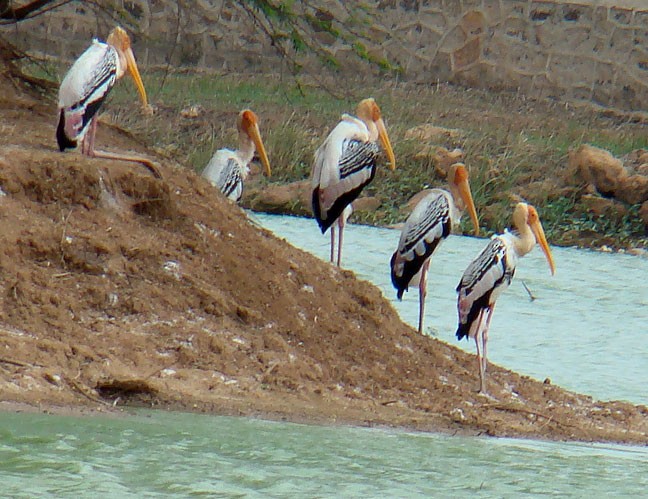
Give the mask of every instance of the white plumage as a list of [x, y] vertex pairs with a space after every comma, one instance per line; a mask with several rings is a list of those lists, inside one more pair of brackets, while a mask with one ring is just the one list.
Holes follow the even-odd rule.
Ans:
[[344, 154], [348, 163], [350, 157], [359, 165], [363, 164], [363, 159], [352, 152], [361, 144], [370, 142], [370, 136], [366, 125], [360, 120], [345, 113], [338, 124], [331, 132], [321, 146], [316, 150], [311, 184], [313, 189], [319, 189], [320, 195], [319, 209], [326, 215], [331, 209], [335, 201], [345, 193], [364, 185], [368, 182], [372, 174], [373, 164], [373, 158], [364, 160], [368, 163], [367, 168], [358, 169], [354, 175], [347, 175], [343, 177], [340, 164]]
[[63, 112], [65, 135], [70, 141], [75, 141], [83, 138], [87, 132], [92, 118], [98, 109], [101, 103], [115, 83], [120, 66], [116, 50], [109, 45], [94, 39], [92, 44], [75, 62], [65, 76], [59, 90], [59, 107]]
[[411, 286], [419, 285], [425, 267], [432, 254], [449, 234], [451, 227], [451, 221], [449, 216], [450, 208], [448, 193], [440, 189], [433, 189], [418, 203], [406, 221], [401, 233], [397, 249], [391, 258], [391, 272], [392, 282], [397, 291], [397, 295], [400, 300], [404, 292]]
[[[92, 119], [103, 101], [117, 79], [123, 75], [124, 69], [120, 63], [117, 51], [113, 47], [94, 38], [91, 46], [77, 59], [64, 78], [59, 89], [59, 109], [63, 111], [65, 137], [71, 141], [82, 140], [87, 132]], [[61, 150], [65, 148], [59, 143]]]
[[236, 152], [229, 149], [221, 149], [214, 154], [203, 171], [202, 176], [207, 179], [221, 191], [228, 199], [237, 202], [241, 199], [243, 191], [243, 184], [249, 172], [249, 168], [244, 158], [240, 158]]
[[239, 146], [237, 150], [221, 149], [214, 154], [202, 172], [202, 176], [208, 180], [214, 185], [230, 200], [237, 202], [242, 198], [244, 182], [249, 172], [249, 164], [253, 159], [255, 151], [258, 151], [267, 176], [271, 176], [271, 170], [268, 158], [261, 137], [258, 124], [258, 117], [253, 111], [246, 109], [239, 113], [237, 124], [239, 135]]

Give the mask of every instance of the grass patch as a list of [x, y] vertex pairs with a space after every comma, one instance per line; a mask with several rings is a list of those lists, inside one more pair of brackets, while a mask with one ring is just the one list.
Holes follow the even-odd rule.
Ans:
[[[132, 108], [137, 97], [133, 83], [128, 81], [116, 85], [104, 109], [146, 143], [196, 171], [201, 171], [213, 153], [221, 147], [236, 147], [235, 119], [240, 110], [249, 106], [259, 115], [261, 132], [274, 170], [271, 182], [281, 183], [308, 179], [314, 152], [344, 111], [353, 113], [358, 102], [369, 95], [375, 97], [382, 110], [397, 160], [397, 171], [380, 168], [373, 183], [364, 192], [379, 197], [383, 203], [376, 212], [354, 214], [355, 222], [386, 225], [404, 221], [403, 205], [421, 189], [445, 185], [445, 181], [436, 176], [433, 157], [420, 153], [424, 147], [462, 148], [471, 176], [471, 186], [484, 233], [500, 232], [510, 224], [511, 208], [519, 198], [532, 203], [538, 208], [551, 241], [555, 243], [565, 242], [564, 234], [582, 230], [595, 231], [608, 240], [612, 238], [618, 246], [645, 245], [646, 236], [635, 206], [628, 210], [627, 218], [613, 223], [587, 219], [580, 204], [577, 180], [569, 177], [567, 158], [569, 150], [585, 143], [603, 147], [619, 157], [637, 148], [648, 148], [648, 136], [643, 125], [606, 117], [594, 111], [573, 108], [549, 101], [535, 101], [507, 93], [494, 93], [445, 85], [434, 85], [375, 80], [370, 84], [357, 80], [325, 80], [334, 93], [310, 82], [306, 77], [299, 81], [277, 75], [250, 75], [147, 71], [143, 76], [152, 104], [158, 109], [155, 116], [146, 118]], [[406, 131], [423, 123], [461, 131], [459, 136], [428, 144], [405, 138]], [[182, 110], [198, 105], [201, 113], [195, 118], [184, 117]], [[584, 244], [599, 244], [590, 238]]]

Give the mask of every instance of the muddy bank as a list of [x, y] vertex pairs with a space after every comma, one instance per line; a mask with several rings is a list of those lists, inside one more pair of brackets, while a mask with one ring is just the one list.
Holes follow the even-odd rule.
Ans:
[[[477, 394], [475, 358], [451, 345], [420, 335], [404, 323], [376, 287], [291, 246], [250, 222], [240, 208], [226, 201], [210, 185], [182, 166], [157, 158], [164, 179], [157, 179], [136, 165], [85, 159], [74, 153], [62, 154], [55, 148], [52, 107], [0, 79], [0, 181], [0, 218], [3, 230], [0, 234], [0, 399], [54, 411], [56, 407], [112, 409], [131, 405], [318, 423], [397, 426], [420, 430], [552, 439], [648, 443], [648, 409], [621, 402], [599, 402], [494, 366], [489, 371], [493, 400]], [[100, 125], [97, 141], [103, 148], [155, 156], [117, 128]]]

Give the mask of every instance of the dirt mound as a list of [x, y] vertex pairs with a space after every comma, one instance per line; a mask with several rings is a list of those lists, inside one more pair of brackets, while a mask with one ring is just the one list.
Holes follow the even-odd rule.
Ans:
[[98, 147], [147, 155], [159, 161], [163, 179], [153, 178], [147, 170], [134, 164], [87, 159], [76, 153], [59, 153], [54, 141], [55, 109], [37, 96], [31, 96], [0, 79], [0, 189], [0, 268], [0, 395], [2, 400], [47, 406], [108, 406], [130, 404], [306, 421], [405, 426], [413, 429], [548, 438], [648, 443], [648, 410], [625, 403], [601, 403], [493, 366], [489, 377], [495, 400], [478, 396], [475, 357], [431, 338], [422, 337], [404, 323], [377, 288], [285, 243], [252, 223], [243, 212], [192, 171], [153, 156], [123, 132], [104, 123], [98, 127]]

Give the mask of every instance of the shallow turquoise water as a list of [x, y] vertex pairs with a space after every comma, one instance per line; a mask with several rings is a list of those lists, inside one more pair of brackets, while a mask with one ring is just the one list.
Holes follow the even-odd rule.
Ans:
[[[537, 247], [520, 261], [513, 283], [498, 300], [489, 335], [489, 361], [541, 380], [549, 377], [554, 384], [604, 400], [624, 400], [648, 405], [648, 259], [629, 255], [606, 253], [570, 248], [552, 247], [557, 273], [552, 277], [542, 251]], [[425, 322], [425, 332], [474, 354], [474, 341], [456, 341], [457, 314], [455, 289], [465, 268], [488, 242], [482, 238], [450, 236], [433, 258], [430, 269]], [[416, 328], [418, 324], [418, 289], [410, 289], [400, 303], [390, 281], [389, 261], [398, 243], [400, 231], [351, 224], [346, 228], [342, 266], [378, 286], [398, 311], [404, 321]], [[292, 244], [328, 261], [330, 234], [322, 235], [313, 219], [268, 215], [254, 213], [251, 218]], [[532, 302], [521, 281], [523, 280], [537, 298]]]
[[523, 440], [456, 437], [376, 429], [310, 426], [248, 419], [159, 412], [141, 412], [125, 418], [104, 417], [78, 418], [31, 414], [0, 414], [0, 496], [16, 498], [53, 497], [251, 497], [534, 497], [542, 495], [558, 497], [584, 497], [591, 493], [599, 497], [641, 497], [645, 492], [648, 469], [648, 448], [537, 442]]

